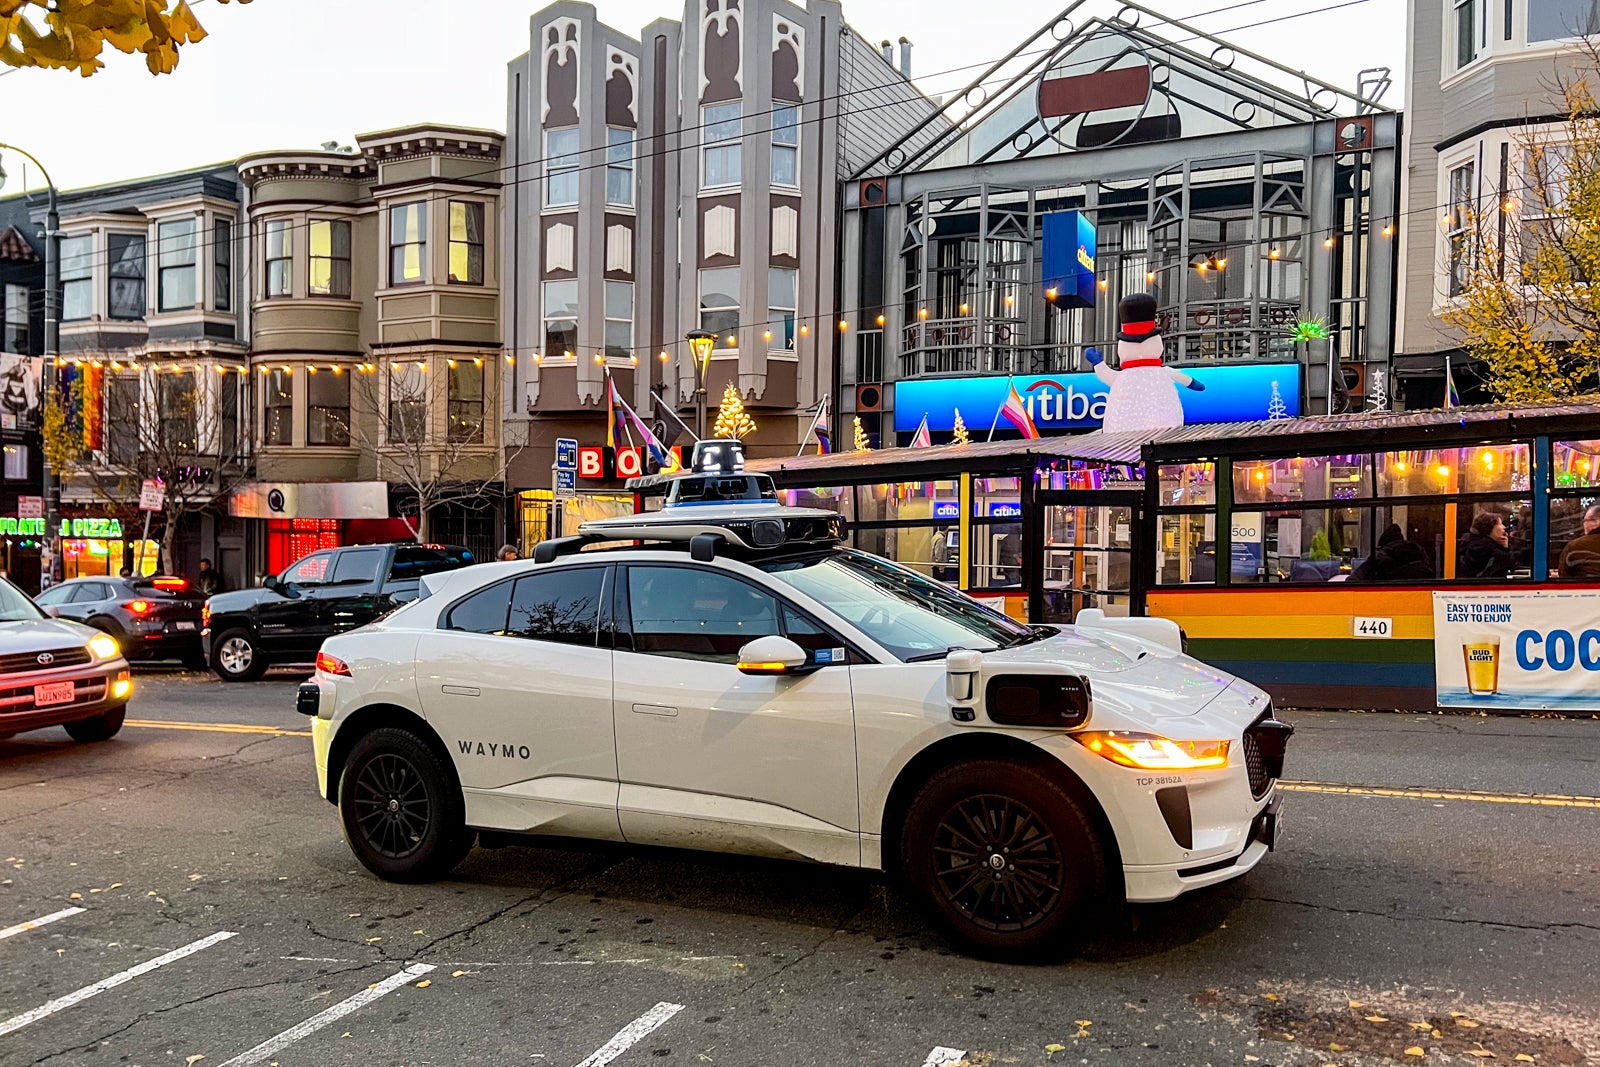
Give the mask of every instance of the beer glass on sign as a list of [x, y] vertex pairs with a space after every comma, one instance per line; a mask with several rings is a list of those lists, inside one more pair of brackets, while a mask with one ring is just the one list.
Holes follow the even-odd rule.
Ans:
[[1462, 645], [1468, 692], [1475, 696], [1494, 696], [1498, 691], [1498, 676], [1500, 649], [1500, 640], [1496, 637], [1481, 637]]

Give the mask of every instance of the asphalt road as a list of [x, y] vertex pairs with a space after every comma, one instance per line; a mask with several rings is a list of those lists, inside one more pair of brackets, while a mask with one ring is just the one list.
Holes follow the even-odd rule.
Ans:
[[1107, 930], [1081, 958], [1052, 966], [1003, 966], [953, 955], [898, 891], [861, 872], [623, 848], [479, 848], [447, 884], [389, 886], [356, 869], [331, 807], [315, 795], [305, 722], [292, 714], [294, 674], [228, 687], [201, 674], [143, 674], [128, 726], [113, 742], [82, 747], [51, 729], [0, 746], [0, 1064], [227, 1065], [741, 1065], [1112, 1064], [1375, 1064], [1488, 1062], [1600, 1063], [1600, 799], [1600, 722], [1301, 713], [1289, 758], [1285, 844], [1247, 879], [1133, 914], [1130, 929]]

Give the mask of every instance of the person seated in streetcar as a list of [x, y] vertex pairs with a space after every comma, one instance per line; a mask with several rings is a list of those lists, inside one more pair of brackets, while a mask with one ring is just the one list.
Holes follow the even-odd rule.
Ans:
[[1457, 577], [1466, 579], [1481, 578], [1504, 578], [1513, 570], [1513, 560], [1503, 513], [1485, 510], [1474, 517], [1470, 531], [1461, 541], [1458, 548]]
[[1436, 577], [1433, 567], [1423, 549], [1407, 539], [1399, 524], [1391, 523], [1382, 534], [1372, 555], [1355, 570], [1353, 577], [1360, 581], [1379, 581], [1430, 580]]

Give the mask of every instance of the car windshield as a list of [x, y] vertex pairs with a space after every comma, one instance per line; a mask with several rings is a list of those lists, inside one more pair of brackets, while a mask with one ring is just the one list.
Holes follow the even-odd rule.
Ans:
[[986, 650], [1022, 643], [1036, 637], [1033, 631], [947, 586], [873, 556], [851, 551], [836, 552], [771, 561], [759, 565], [773, 578], [820, 601], [902, 660], [939, 657], [952, 647]]
[[433, 574], [473, 564], [473, 557], [471, 551], [454, 546], [414, 545], [397, 547], [390, 575], [390, 580], [415, 580], [429, 574]]
[[32, 621], [44, 617], [43, 612], [25, 595], [8, 581], [0, 580], [0, 622]]

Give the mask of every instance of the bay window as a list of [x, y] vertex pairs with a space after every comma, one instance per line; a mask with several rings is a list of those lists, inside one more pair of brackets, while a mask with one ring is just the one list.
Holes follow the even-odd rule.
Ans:
[[700, 328], [716, 334], [716, 346], [720, 348], [736, 348], [740, 315], [739, 302], [740, 268], [736, 267], [703, 269], [699, 272], [700, 292]]
[[605, 281], [604, 286], [605, 309], [604, 342], [605, 357], [610, 358], [625, 359], [632, 355], [634, 332], [634, 285], [628, 282]]
[[545, 282], [543, 295], [544, 325], [544, 355], [552, 359], [570, 357], [575, 353], [577, 343], [578, 285], [576, 279]]
[[390, 211], [390, 286], [420, 283], [425, 280], [425, 269], [427, 249], [427, 201], [418, 201], [391, 206]]
[[482, 285], [484, 281], [484, 204], [476, 201], [450, 201], [448, 205], [449, 213], [449, 278], [450, 283]]
[[781, 106], [774, 109], [771, 154], [771, 181], [774, 186], [799, 187], [798, 153], [799, 143], [798, 106]]
[[789, 268], [769, 268], [768, 299], [769, 312], [767, 330], [772, 335], [768, 339], [768, 350], [790, 352], [795, 351], [795, 322], [797, 303], [797, 270]]
[[611, 206], [634, 207], [635, 136], [633, 131], [621, 128], [607, 127], [606, 189], [606, 203]]
[[265, 296], [269, 298], [292, 296], [292, 222], [284, 219], [275, 219], [265, 222]]
[[1475, 164], [1469, 162], [1448, 171], [1448, 194], [1449, 214], [1446, 221], [1446, 233], [1448, 268], [1447, 295], [1453, 298], [1462, 294], [1469, 284], [1474, 246], [1471, 230], [1476, 209]]
[[419, 360], [391, 360], [388, 365], [388, 404], [387, 439], [392, 444], [416, 444], [424, 441], [426, 432], [427, 372], [426, 364]]
[[545, 207], [569, 206], [577, 204], [579, 196], [579, 176], [578, 163], [579, 131], [575, 128], [546, 130], [545, 139], [544, 164], [546, 176]]
[[58, 246], [60, 257], [61, 314], [63, 321], [79, 321], [89, 319], [93, 313], [94, 298], [93, 275], [93, 238], [89, 235], [61, 238]]
[[146, 315], [146, 255], [147, 237], [143, 234], [113, 234], [108, 235], [108, 310], [110, 319], [123, 320], [141, 320]]
[[231, 309], [233, 241], [232, 220], [218, 217], [213, 223], [213, 305], [216, 310], [227, 311]]
[[265, 418], [263, 441], [265, 445], [292, 445], [293, 377], [287, 367], [271, 368], [265, 378], [265, 395], [263, 403]]
[[349, 222], [340, 220], [312, 220], [308, 230], [308, 295], [349, 298], [351, 294], [351, 230]]
[[158, 228], [158, 310], [163, 312], [193, 310], [198, 302], [197, 260], [198, 220], [192, 217], [159, 223]]
[[306, 380], [308, 399], [307, 424], [307, 444], [315, 446], [347, 446], [350, 441], [350, 378], [343, 370], [331, 370], [308, 373]]
[[1595, 0], [1527, 0], [1528, 13], [1526, 38], [1529, 44], [1576, 38], [1600, 33], [1600, 3]]
[[742, 158], [741, 146], [742, 128], [742, 104], [737, 102], [705, 106], [702, 110], [704, 138], [702, 188], [737, 186], [741, 180]]
[[483, 413], [484, 409], [484, 371], [480, 360], [469, 359], [448, 360], [447, 431], [449, 440], [468, 443], [481, 443], [484, 439]]

